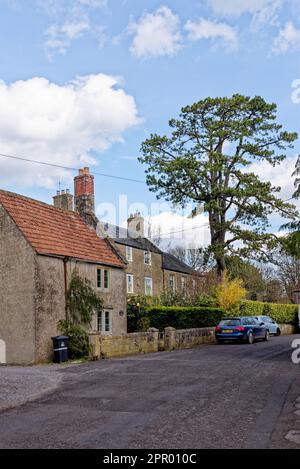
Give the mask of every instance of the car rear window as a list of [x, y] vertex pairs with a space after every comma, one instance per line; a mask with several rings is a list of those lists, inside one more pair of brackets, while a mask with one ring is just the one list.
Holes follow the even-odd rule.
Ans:
[[229, 320], [224, 320], [220, 322], [220, 325], [223, 326], [237, 326], [241, 324], [241, 320], [239, 319], [227, 319]]

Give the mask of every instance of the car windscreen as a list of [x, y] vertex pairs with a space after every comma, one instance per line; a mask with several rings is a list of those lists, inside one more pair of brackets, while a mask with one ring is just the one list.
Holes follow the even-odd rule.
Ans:
[[230, 319], [226, 320], [222, 320], [220, 323], [221, 326], [237, 326], [241, 324], [241, 320], [239, 319]]

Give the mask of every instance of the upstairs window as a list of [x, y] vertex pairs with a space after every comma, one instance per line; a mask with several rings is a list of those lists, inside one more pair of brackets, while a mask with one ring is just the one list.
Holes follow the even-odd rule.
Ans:
[[151, 252], [149, 251], [144, 251], [144, 264], [149, 265], [151, 265]]
[[99, 267], [97, 270], [97, 288], [102, 288], [102, 271]]
[[109, 289], [110, 278], [110, 274], [109, 269], [105, 269], [99, 268], [97, 270], [97, 288], [107, 290]]
[[133, 260], [133, 251], [132, 247], [128, 246], [126, 246], [126, 259], [128, 262], [132, 262]]

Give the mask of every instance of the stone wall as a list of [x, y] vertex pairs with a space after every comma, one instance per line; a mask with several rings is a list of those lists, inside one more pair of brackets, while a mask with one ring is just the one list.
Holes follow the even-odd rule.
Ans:
[[297, 331], [295, 326], [290, 324], [280, 324], [281, 334], [284, 335], [288, 335], [295, 334]]
[[[145, 288], [144, 281], [145, 277], [151, 277], [153, 286], [153, 296], [159, 296], [161, 292], [163, 284], [162, 258], [161, 254], [151, 252], [151, 265], [144, 264], [144, 251], [141, 249], [132, 248], [133, 252], [133, 261], [128, 263], [127, 269], [126, 273], [134, 275], [134, 295], [145, 295]], [[120, 244], [116, 243], [118, 249], [126, 259], [126, 249], [125, 245]]]
[[[215, 328], [198, 328], [177, 330], [171, 327], [167, 327], [162, 334], [156, 329], [152, 328], [145, 332], [125, 334], [118, 336], [107, 336], [96, 333], [90, 333], [89, 337], [91, 348], [91, 358], [95, 360], [105, 358], [122, 357], [147, 353], [152, 353], [160, 351], [169, 351], [181, 349], [187, 349], [207, 344], [216, 344], [215, 333]], [[283, 334], [291, 334], [295, 333], [295, 327], [291, 325], [280, 325]]]
[[[47, 361], [52, 359], [52, 344], [51, 337], [59, 334], [57, 327], [58, 320], [66, 319], [65, 298], [64, 264], [63, 260], [58, 258], [45, 256], [37, 256], [37, 262], [38, 266], [36, 278], [36, 344], [37, 356], [36, 361], [40, 362]], [[115, 335], [126, 333], [127, 327], [125, 281], [125, 277], [123, 269], [107, 268], [110, 273], [110, 288], [106, 291], [99, 290], [100, 295], [103, 299], [103, 307], [111, 312], [112, 334]], [[84, 277], [89, 279], [97, 291], [97, 268], [104, 267], [96, 264], [69, 260], [66, 265], [67, 275], [67, 284], [69, 284], [74, 269], [78, 270], [80, 276]], [[96, 312], [89, 328], [91, 331], [96, 330]]]
[[[27, 364], [34, 363], [36, 359], [35, 352], [35, 285], [36, 257], [34, 252], [31, 247], [8, 214], [4, 208], [0, 204], [0, 340], [2, 340], [2, 356], [1, 361], [12, 364]], [[4, 357], [4, 348], [6, 357]]]
[[149, 329], [149, 331], [145, 332], [134, 333], [117, 336], [109, 336], [97, 334], [90, 334], [90, 343], [92, 348], [91, 357], [93, 359], [120, 357], [140, 354], [158, 352], [158, 330], [154, 329]]

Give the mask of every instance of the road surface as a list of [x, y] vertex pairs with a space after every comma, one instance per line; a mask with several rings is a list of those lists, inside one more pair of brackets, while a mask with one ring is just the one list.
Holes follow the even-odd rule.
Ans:
[[269, 343], [211, 345], [185, 350], [130, 357], [124, 359], [104, 360], [62, 369], [63, 378], [57, 390], [33, 402], [0, 413], [0, 448], [153, 448], [300, 448], [300, 366], [291, 362], [291, 343], [297, 336], [286, 336], [271, 339]]

